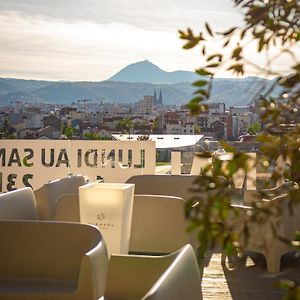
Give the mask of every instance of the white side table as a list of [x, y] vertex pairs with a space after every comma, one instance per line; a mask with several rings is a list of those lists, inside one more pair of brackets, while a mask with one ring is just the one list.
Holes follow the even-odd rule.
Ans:
[[94, 225], [99, 228], [103, 236], [107, 246], [109, 255], [114, 254], [128, 254], [132, 215], [134, 191], [134, 184], [104, 183], [90, 183], [79, 187], [79, 198], [80, 218], [80, 222]]

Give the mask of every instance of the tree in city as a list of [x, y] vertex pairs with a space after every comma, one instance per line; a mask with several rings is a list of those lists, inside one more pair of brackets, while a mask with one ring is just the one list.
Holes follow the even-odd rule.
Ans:
[[154, 133], [160, 133], [158, 132], [159, 130], [159, 123], [158, 119], [155, 119], [151, 125], [151, 132]]
[[14, 128], [10, 126], [8, 119], [6, 118], [3, 123], [1, 127], [0, 125], [0, 138], [3, 139], [15, 139], [16, 137], [15, 133], [15, 129]]
[[132, 120], [128, 119], [123, 119], [123, 120], [119, 122], [116, 126], [116, 129], [122, 131], [126, 132], [130, 134], [132, 127], [133, 129], [133, 124]]
[[[244, 17], [243, 25], [230, 28], [222, 32], [215, 32], [207, 22], [200, 34], [195, 34], [192, 29], [179, 30], [180, 38], [185, 41], [183, 48], [188, 49], [200, 47], [205, 63], [195, 71], [199, 75], [199, 79], [192, 84], [196, 87], [195, 96], [188, 104], [191, 114], [198, 114], [207, 110], [206, 102], [210, 99], [214, 76], [218, 75], [218, 72], [226, 70], [234, 75], [241, 76], [254, 71], [265, 77], [274, 77], [270, 84], [262, 87], [257, 96], [260, 97], [260, 117], [263, 130], [256, 139], [260, 142], [261, 166], [265, 172], [271, 174], [270, 179], [265, 181], [265, 186], [275, 185], [280, 179], [294, 183], [286, 191], [291, 210], [300, 200], [300, 65], [297, 54], [299, 50], [300, 30], [300, 9], [298, 0], [234, 0], [234, 4], [242, 13]], [[194, 197], [186, 203], [186, 214], [190, 221], [189, 229], [197, 231], [200, 244], [199, 253], [203, 254], [217, 243], [221, 244], [228, 255], [238, 254], [243, 251], [243, 246], [240, 241], [242, 235], [246, 237], [251, 223], [268, 222], [272, 213], [260, 200], [255, 201], [240, 225], [241, 230], [237, 231], [232, 216], [240, 216], [240, 210], [231, 205], [233, 195], [234, 177], [240, 171], [248, 172], [250, 165], [250, 159], [247, 154], [239, 152], [228, 144], [222, 143], [223, 148], [231, 154], [231, 160], [227, 161], [216, 155], [209, 153], [203, 153], [202, 157], [210, 158], [212, 162], [205, 167], [197, 180]], [[300, 288], [295, 283], [288, 281], [281, 281], [278, 286], [289, 291], [284, 299], [300, 299]], [[248, 47], [256, 47], [257, 54], [266, 58], [266, 65], [256, 63], [247, 56]], [[283, 74], [276, 67], [277, 60], [284, 56], [288, 58], [289, 70]], [[300, 233], [295, 231], [295, 237], [292, 241], [285, 238], [285, 242], [294, 246], [300, 250]], [[284, 168], [274, 168], [280, 159], [284, 164]], [[281, 207], [277, 207], [275, 211], [279, 216]], [[214, 43], [221, 46], [209, 47]], [[258, 132], [258, 128], [251, 128]]]
[[200, 134], [201, 133], [201, 129], [198, 125], [194, 125], [194, 130], [195, 134]]
[[101, 138], [99, 134], [100, 133], [90, 132], [89, 133], [85, 133], [84, 136], [87, 140], [100, 140]]
[[62, 127], [62, 132], [67, 138], [68, 139], [73, 139], [74, 135], [75, 135], [76, 131], [72, 126], [64, 125]]
[[247, 132], [252, 135], [255, 135], [261, 132], [261, 126], [259, 122], [256, 122], [254, 123], [248, 127]]

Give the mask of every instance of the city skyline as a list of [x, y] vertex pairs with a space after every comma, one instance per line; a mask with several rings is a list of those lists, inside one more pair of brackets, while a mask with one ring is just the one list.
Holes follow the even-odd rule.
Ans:
[[[125, 2], [120, 2], [116, 0], [104, 1], [88, 0], [60, 0], [47, 1], [29, 0], [25, 2], [21, 0], [2, 0], [0, 4], [0, 41], [1, 45], [0, 66], [0, 77], [9, 77], [29, 79], [86, 81], [99, 81], [107, 79], [129, 64], [147, 59], [166, 71], [183, 70], [192, 71], [202, 63], [200, 49], [186, 51], [182, 49], [183, 41], [179, 39], [178, 29], [185, 29], [188, 25], [196, 31], [200, 31], [207, 20], [217, 30], [222, 31], [234, 25], [242, 24], [241, 16], [230, 0], [200, 1], [188, 0], [183, 2], [179, 0], [162, 2], [155, 0], [146, 3], [136, 0], [129, 0]], [[231, 75], [223, 71], [219, 76], [227, 77]], [[255, 48], [249, 51], [249, 55], [255, 54]], [[210, 45], [213, 50], [218, 45]], [[279, 64], [286, 65], [284, 60]], [[256, 58], [259, 63], [261, 58]]]

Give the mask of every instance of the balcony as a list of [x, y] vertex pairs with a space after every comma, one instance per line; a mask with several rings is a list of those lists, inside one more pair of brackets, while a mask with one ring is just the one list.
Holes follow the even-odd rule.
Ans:
[[[2, 164], [2, 191], [9, 186], [9, 182], [19, 188], [23, 187], [25, 183], [36, 184], [37, 190], [51, 179], [65, 177], [74, 168], [73, 158], [77, 162], [75, 166], [83, 172], [87, 171], [94, 180], [100, 171], [110, 170], [112, 177], [123, 172], [122, 178], [117, 178], [111, 181], [118, 182], [131, 181], [134, 175], [139, 178], [139, 182], [135, 180], [136, 194], [152, 194], [163, 177], [173, 178], [177, 176], [165, 175], [154, 175], [155, 156], [154, 146], [150, 144], [149, 148], [142, 142], [142, 148], [134, 148], [134, 142], [124, 142], [124, 148], [109, 143], [109, 148], [98, 147], [88, 142], [83, 142], [84, 144], [71, 145], [66, 141], [60, 141], [51, 145], [43, 142], [42, 146], [38, 146], [37, 142], [32, 143], [27, 141], [25, 146], [18, 146], [15, 141], [6, 146], [0, 157]], [[184, 299], [232, 299], [236, 300], [251, 299], [281, 299], [283, 294], [281, 290], [276, 289], [271, 285], [281, 278], [299, 281], [300, 267], [300, 260], [290, 253], [282, 255], [280, 273], [267, 273], [265, 257], [255, 252], [247, 252], [247, 258], [242, 258], [221, 264], [221, 251], [215, 250], [204, 259], [198, 259], [198, 265], [200, 272], [197, 276], [198, 291], [195, 298], [191, 298], [188, 291], [189, 281], [185, 282], [187, 289], [182, 288], [185, 292]], [[175, 228], [180, 216], [175, 217], [175, 207], [174, 209], [173, 221], [171, 212], [167, 223], [161, 225], [161, 230], [155, 232], [158, 238], [164, 235], [165, 239], [156, 243], [154, 252], [140, 247], [138, 238], [129, 248], [129, 259], [122, 269], [122, 274], [131, 273], [131, 268], [138, 268], [145, 263], [139, 260], [140, 254], [153, 256], [171, 252], [175, 253], [182, 245], [196, 241], [179, 237], [178, 232], [166, 235], [164, 230], [171, 230]], [[188, 191], [182, 187], [191, 185], [191, 175], [178, 175], [178, 181], [162, 185], [160, 193], [150, 199], [153, 203], [168, 195], [166, 202], [171, 201], [183, 209], [183, 202], [178, 197], [184, 198], [188, 197]], [[58, 224], [62, 221], [79, 221], [79, 211], [70, 216], [69, 203], [76, 198], [73, 191], [63, 190], [68, 196], [60, 198], [60, 212], [49, 212], [57, 204], [55, 199], [53, 207], [50, 204], [48, 215], [44, 214], [44, 219], [54, 219], [53, 223]], [[101, 295], [109, 290], [113, 295], [102, 299], [118, 299], [115, 293], [120, 292], [124, 286], [124, 282], [130, 283], [129, 278], [125, 279], [113, 277], [112, 273], [107, 273], [109, 280], [106, 287], [102, 287]], [[144, 216], [138, 221], [137, 205], [134, 222], [135, 228], [139, 228], [151, 218], [151, 213], [155, 213], [155, 209], [148, 208]], [[147, 230], [155, 228], [160, 223], [159, 212], [170, 210], [166, 204], [165, 209], [156, 210], [156, 214]], [[118, 270], [121, 257], [116, 256], [112, 261], [108, 261], [108, 269], [111, 268], [112, 272]], [[135, 280], [141, 285], [150, 283], [144, 277], [144, 273], [139, 273]], [[135, 196], [141, 203], [150, 203], [147, 197]], [[73, 278], [66, 290], [74, 289], [77, 281]], [[174, 266], [178, 252], [169, 261], [169, 266]], [[168, 237], [170, 241], [168, 248], [163, 249], [161, 248]], [[166, 270], [170, 270], [167, 263], [164, 268], [158, 267], [162, 275]], [[58, 256], [60, 260], [57, 264], [63, 266], [67, 257], [62, 258]], [[67, 210], [69, 220], [64, 220], [63, 214]], [[156, 265], [155, 259], [149, 264], [153, 269]], [[192, 278], [198, 272], [193, 269], [190, 274]], [[22, 291], [17, 299], [21, 299], [26, 292]], [[39, 288], [49, 291], [50, 285]], [[147, 241], [149, 232], [144, 237], [143, 243]], [[111, 154], [103, 158], [99, 153]], [[137, 232], [132, 231], [131, 236], [137, 237]], [[94, 155], [93, 149], [99, 150], [98, 155]], [[158, 182], [153, 182], [153, 176], [157, 176]], [[0, 298], [4, 285], [0, 285]], [[96, 299], [94, 295], [83, 299]], [[33, 219], [37, 218], [34, 214], [27, 218]], [[145, 150], [145, 157], [141, 155], [141, 150]], [[20, 214], [24, 214], [26, 210], [22, 208]], [[62, 288], [61, 296], [67, 291]], [[156, 298], [169, 300], [174, 298]], [[110, 153], [115, 149], [115, 156]], [[23, 177], [30, 174], [34, 177]], [[15, 173], [16, 177], [8, 176]], [[73, 206], [73, 213], [77, 208]], [[179, 276], [186, 273], [179, 272]], [[150, 284], [149, 288], [156, 286]], [[123, 299], [133, 299], [127, 298], [123, 295]], [[58, 187], [53, 190], [58, 192]], [[194, 284], [189, 288], [194, 289]], [[180, 225], [183, 229], [186, 225]], [[69, 236], [65, 234], [65, 240]], [[44, 148], [44, 159], [42, 153]], [[152, 284], [156, 282], [153, 278]], [[18, 210], [22, 207], [18, 205]], [[71, 242], [75, 242], [75, 237]], [[149, 247], [154, 247], [151, 243]], [[183, 281], [183, 277], [178, 277]], [[1, 210], [5, 212], [9, 210]], [[118, 281], [122, 281], [123, 285]]]

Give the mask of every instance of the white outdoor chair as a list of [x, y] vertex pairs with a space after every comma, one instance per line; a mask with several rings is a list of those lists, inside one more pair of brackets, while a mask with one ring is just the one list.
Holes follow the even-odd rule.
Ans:
[[4, 193], [0, 195], [0, 219], [30, 220], [38, 220], [38, 215], [36, 207], [36, 203], [34, 194], [31, 188], [27, 187], [21, 189]]
[[103, 296], [106, 282], [108, 263], [108, 257], [106, 247], [98, 228], [87, 225], [71, 223], [62, 223], [42, 221], [13, 221], [0, 221], [0, 234], [1, 238], [0, 257], [0, 299], [7, 300], [28, 299], [76, 299], [95, 300]]
[[294, 182], [289, 181], [277, 186], [273, 188], [257, 190], [251, 190], [241, 189], [235, 188], [236, 198], [240, 200], [240, 203], [247, 206], [251, 206], [254, 202], [270, 200], [278, 196], [286, 194], [290, 189], [298, 189], [298, 184]]
[[141, 300], [183, 300], [181, 299], [197, 300], [201, 300], [201, 286], [200, 275], [194, 251], [190, 245], [186, 245], [180, 250], [165, 256], [138, 256], [132, 255], [128, 256], [120, 255], [112, 255], [110, 259], [106, 288], [103, 300]]
[[[185, 218], [184, 213], [184, 200], [177, 197], [157, 195], [134, 195], [133, 206], [129, 250], [130, 253], [148, 254], [161, 254], [170, 253], [190, 242], [196, 250], [197, 245], [196, 238], [191, 234], [186, 232], [188, 222]], [[80, 221], [78, 200], [74, 199], [74, 195], [64, 195], [58, 198], [54, 209], [53, 220], [58, 221], [67, 221], [78, 222]]]
[[[286, 195], [276, 197], [272, 200], [263, 202], [266, 207], [275, 213], [275, 205], [279, 205], [281, 211], [280, 215], [271, 215], [266, 223], [251, 223], [249, 226], [249, 236], [247, 240], [242, 234], [240, 240], [241, 245], [244, 245], [246, 250], [262, 253], [266, 259], [267, 268], [268, 272], [277, 273], [280, 271], [280, 263], [282, 255], [288, 252], [296, 250], [292, 246], [282, 241], [280, 237], [284, 238], [288, 240], [292, 240], [296, 231], [300, 229], [299, 222], [295, 221], [300, 217], [294, 212], [299, 211], [300, 203], [291, 211], [288, 200]], [[236, 230], [241, 230], [244, 219], [249, 210], [251, 211], [252, 207], [240, 206], [236, 206], [240, 211], [240, 217], [235, 221]], [[225, 257], [223, 254], [222, 258], [222, 262], [225, 263]], [[274, 235], [274, 230], [275, 228], [276, 235]]]
[[190, 189], [193, 187], [194, 183], [198, 176], [188, 175], [137, 175], [133, 176], [127, 180], [127, 183], [135, 183], [135, 194], [163, 195], [169, 196], [173, 196], [182, 198], [185, 200], [189, 199], [192, 195]]
[[[233, 176], [235, 187], [241, 188], [245, 185], [245, 189], [250, 190], [256, 190], [256, 153], [246, 153], [249, 158], [248, 163], [250, 167], [246, 175], [241, 169]], [[204, 168], [211, 164], [211, 159], [203, 158], [196, 154], [195, 154], [192, 165], [190, 174], [199, 176]], [[221, 150], [218, 154], [218, 150], [212, 155], [216, 156], [225, 161], [230, 161], [232, 158], [232, 153], [227, 153]]]
[[78, 203], [78, 187], [86, 183], [84, 176], [76, 175], [78, 176], [72, 176], [52, 181], [46, 184], [39, 189], [35, 191], [35, 194], [39, 216], [40, 220], [51, 220], [53, 217], [54, 208], [57, 200], [59, 197], [68, 194], [73, 194], [73, 199], [77, 199], [76, 203]]
[[80, 222], [79, 203], [79, 198], [78, 194], [65, 194], [58, 197], [54, 206], [51, 220], [56, 221], [78, 222]]
[[155, 195], [135, 195], [134, 200], [132, 217], [130, 243], [129, 247], [130, 253], [142, 253], [146, 254], [155, 253], [170, 253], [184, 246], [185, 244], [190, 243], [195, 244], [192, 239], [192, 235], [186, 232], [188, 226], [188, 222], [184, 215], [184, 200], [181, 198], [169, 196]]

